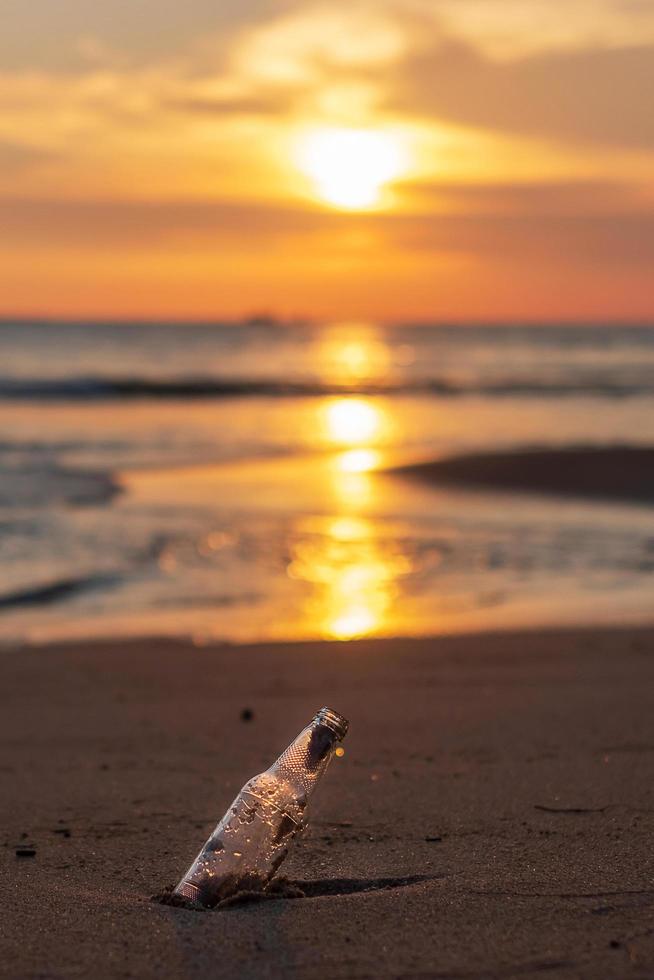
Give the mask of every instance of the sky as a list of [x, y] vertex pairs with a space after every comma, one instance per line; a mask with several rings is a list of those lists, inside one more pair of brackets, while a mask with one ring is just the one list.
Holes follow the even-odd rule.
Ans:
[[654, 321], [654, 0], [294, 0], [116, 0], [106, 6], [81, 0], [0, 0], [0, 316], [221, 319], [268, 311], [282, 317], [411, 321]]

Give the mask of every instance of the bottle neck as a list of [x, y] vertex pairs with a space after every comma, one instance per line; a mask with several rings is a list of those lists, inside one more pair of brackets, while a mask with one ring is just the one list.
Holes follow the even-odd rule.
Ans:
[[328, 709], [322, 709], [313, 720], [296, 738], [269, 769], [270, 773], [282, 778], [293, 785], [301, 795], [308, 798], [315, 788], [330, 762], [336, 748], [347, 730], [347, 723], [345, 719]]

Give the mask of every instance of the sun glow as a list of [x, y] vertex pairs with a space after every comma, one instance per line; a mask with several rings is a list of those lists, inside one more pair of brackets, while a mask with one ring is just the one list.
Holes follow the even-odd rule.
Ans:
[[331, 204], [346, 209], [365, 209], [378, 203], [384, 185], [402, 173], [406, 169], [405, 153], [401, 142], [397, 136], [377, 130], [345, 129], [325, 129], [315, 131], [302, 139], [299, 149], [298, 162], [301, 170], [314, 181], [320, 197]]
[[327, 437], [331, 443], [342, 446], [347, 445], [360, 446], [374, 440], [380, 433], [383, 423], [382, 415], [375, 405], [361, 398], [342, 397], [331, 401], [326, 405], [324, 417]]

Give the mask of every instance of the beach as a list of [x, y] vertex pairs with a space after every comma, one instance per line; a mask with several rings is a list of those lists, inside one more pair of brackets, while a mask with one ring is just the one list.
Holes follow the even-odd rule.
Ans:
[[[651, 629], [593, 629], [329, 643], [197, 646], [168, 639], [66, 644], [3, 650], [0, 660], [0, 758], [3, 841], [0, 975], [8, 978], [221, 977], [603, 978], [648, 977], [654, 975], [654, 865], [651, 844], [654, 827], [654, 666]], [[281, 870], [306, 896], [271, 899], [209, 913], [161, 906], [150, 897], [178, 879], [246, 779], [267, 766], [324, 703], [349, 716], [351, 731], [316, 795], [309, 827]]]
[[3, 234], [0, 316], [0, 980], [654, 980], [654, 166], [654, 0], [605, 0], [564, 5], [542, 0], [321, 2], [54, 3], [5, 4], [0, 112], [0, 212]]
[[654, 1], [402, 0], [337, 4], [240, 0], [103, 4], [36, 2], [4, 4], [0, 112], [0, 711], [0, 980], [654, 980], [654, 114]]

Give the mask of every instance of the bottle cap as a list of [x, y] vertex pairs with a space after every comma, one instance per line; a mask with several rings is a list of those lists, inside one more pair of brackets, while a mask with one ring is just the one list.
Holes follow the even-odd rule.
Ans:
[[344, 716], [333, 710], [327, 707], [322, 707], [314, 719], [329, 728], [335, 733], [339, 740], [344, 739], [349, 727], [349, 722]]

